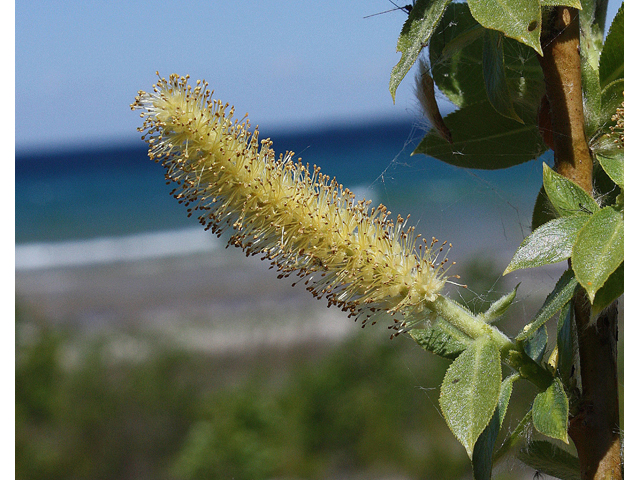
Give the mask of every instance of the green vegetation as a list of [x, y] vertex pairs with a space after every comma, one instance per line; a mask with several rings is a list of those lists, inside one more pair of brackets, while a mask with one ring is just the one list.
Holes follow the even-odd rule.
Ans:
[[[357, 335], [335, 346], [306, 345], [283, 352], [239, 352], [231, 358], [184, 351], [151, 337], [148, 333], [107, 332], [93, 337], [32, 319], [26, 311], [16, 312], [16, 479], [248, 479], [287, 478], [382, 477], [458, 479], [471, 470], [464, 450], [447, 431], [437, 409], [438, 379], [444, 375], [448, 362], [434, 356], [425, 356], [422, 349], [404, 337], [391, 342], [383, 335]], [[525, 411], [526, 404], [511, 405], [513, 414]]]

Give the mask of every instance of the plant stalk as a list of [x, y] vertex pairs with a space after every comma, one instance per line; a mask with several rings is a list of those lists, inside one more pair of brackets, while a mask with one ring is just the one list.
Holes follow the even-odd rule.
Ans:
[[553, 379], [552, 375], [521, 351], [516, 344], [497, 328], [486, 323], [474, 316], [468, 311], [454, 301], [447, 297], [440, 295], [428, 305], [434, 312], [454, 327], [474, 339], [486, 336], [490, 337], [498, 346], [503, 361], [518, 372], [521, 376], [535, 385], [540, 391], [544, 391], [551, 383]]
[[[577, 448], [582, 480], [622, 479], [617, 370], [617, 308], [613, 306], [601, 314], [595, 324], [590, 323], [591, 308], [585, 292], [581, 289], [573, 299], [579, 346], [582, 393], [577, 414], [570, 419], [569, 434]], [[556, 7], [550, 19], [551, 24], [544, 26], [543, 43], [543, 57], [539, 57], [546, 84], [546, 95], [549, 103], [553, 135], [555, 170], [575, 182], [588, 192], [593, 195], [592, 178], [593, 165], [584, 131], [584, 118], [582, 94], [578, 10], [566, 7]]]

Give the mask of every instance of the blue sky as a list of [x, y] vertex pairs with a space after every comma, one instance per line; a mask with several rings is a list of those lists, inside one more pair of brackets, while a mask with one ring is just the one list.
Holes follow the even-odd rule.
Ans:
[[[205, 78], [221, 99], [234, 105], [240, 114], [248, 112], [251, 122], [271, 131], [283, 128], [305, 128], [320, 123], [361, 121], [365, 119], [417, 118], [418, 110], [413, 94], [413, 74], [399, 87], [395, 106], [388, 91], [389, 73], [401, 56], [396, 51], [396, 40], [406, 16], [401, 10], [364, 19], [368, 15], [394, 7], [386, 0], [333, 0], [320, 2], [280, 1], [219, 1], [215, 0], [157, 1], [23, 1], [15, 4], [15, 107], [16, 149], [73, 147], [78, 145], [134, 142], [139, 136], [135, 130], [140, 118], [128, 108], [139, 89], [149, 89], [155, 81], [155, 70], [167, 77], [170, 73], [190, 74], [193, 79]], [[621, 0], [610, 0], [610, 7], [617, 8]]]
[[252, 123], [271, 129], [285, 127], [303, 127], [321, 122], [358, 120], [362, 118], [399, 117], [415, 114], [416, 106], [409, 81], [398, 93], [395, 106], [387, 89], [390, 71], [400, 57], [395, 51], [397, 37], [407, 14], [399, 11], [366, 19], [362, 17], [393, 7], [387, 0], [338, 0], [318, 2], [280, 1], [148, 1], [106, 2], [68, 0], [64, 2], [16, 2], [16, 148], [72, 145], [85, 143], [135, 140], [139, 117], [128, 109], [138, 90], [150, 88], [155, 81], [155, 70], [167, 77], [170, 73], [190, 74], [193, 79], [206, 78], [220, 99], [235, 105], [238, 112], [248, 112]]

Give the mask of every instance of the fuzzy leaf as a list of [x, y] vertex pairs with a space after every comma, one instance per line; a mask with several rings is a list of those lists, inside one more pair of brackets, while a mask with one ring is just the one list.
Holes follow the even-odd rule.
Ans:
[[435, 29], [447, 6], [451, 0], [417, 0], [412, 9], [407, 20], [404, 25], [397, 43], [397, 51], [402, 53], [401, 59], [396, 66], [392, 69], [389, 89], [394, 102], [397, 88], [418, 58], [421, 51], [428, 43]]
[[598, 204], [590, 195], [574, 182], [562, 176], [554, 171], [545, 163], [543, 165], [543, 182], [546, 194], [560, 216], [569, 216], [581, 211], [587, 213], [593, 213], [599, 210]]
[[518, 374], [514, 374], [501, 382], [498, 404], [488, 425], [477, 440], [473, 450], [472, 461], [474, 480], [491, 480], [492, 460], [495, 443], [505, 415], [511, 395], [514, 381], [520, 378]]
[[[624, 77], [611, 82], [602, 89], [601, 97], [600, 119], [599, 117], [600, 127], [600, 131], [606, 134], [610, 133], [609, 127], [614, 125], [615, 123], [612, 119], [613, 116], [624, 101]], [[599, 141], [593, 142], [592, 140], [591, 144], [595, 144], [594, 151], [602, 151], [601, 146], [598, 150]]]
[[590, 138], [598, 129], [600, 125], [601, 93], [599, 70], [599, 61], [603, 40], [600, 25], [593, 21], [595, 5], [594, 1], [586, 1], [583, 10], [579, 12], [580, 34], [580, 51], [582, 85], [584, 105], [585, 134]]
[[572, 257], [572, 266], [577, 279], [587, 292], [592, 303], [596, 293], [604, 284], [609, 277], [620, 265], [624, 259], [624, 218], [623, 213], [612, 207], [605, 207], [593, 215], [578, 234], [574, 247]]
[[495, 343], [486, 337], [480, 337], [454, 360], [448, 369], [442, 384], [440, 398], [440, 405], [446, 421], [451, 431], [462, 444], [471, 459], [476, 441], [488, 424], [498, 403], [501, 381], [500, 353]]
[[541, 8], [538, 0], [468, 0], [469, 7], [475, 19], [486, 28], [501, 31], [507, 36], [516, 40], [532, 48], [542, 56], [542, 49], [540, 43], [541, 21]]
[[573, 316], [573, 309], [569, 303], [563, 307], [560, 314], [557, 329], [557, 340], [558, 356], [556, 366], [556, 370], [560, 379], [568, 386], [571, 377], [575, 359], [574, 341], [575, 331]]
[[542, 186], [536, 198], [532, 215], [532, 223], [531, 227], [533, 231], [549, 221], [554, 219], [556, 217], [553, 206], [549, 200], [547, 194]]
[[534, 335], [530, 337], [527, 341], [523, 342], [523, 348], [525, 353], [533, 360], [538, 363], [540, 363], [545, 353], [548, 339], [548, 335], [546, 325], [544, 325], [537, 329]]
[[566, 6], [574, 8], [581, 9], [582, 8], [580, 0], [540, 0], [540, 5], [545, 7], [556, 6]]
[[591, 318], [594, 319], [615, 300], [624, 293], [624, 261], [610, 276], [602, 287], [596, 293], [592, 306]]
[[529, 122], [524, 125], [498, 114], [488, 101], [484, 101], [463, 107], [444, 118], [453, 136], [453, 144], [449, 143], [432, 131], [426, 135], [412, 154], [424, 154], [460, 167], [483, 169], [496, 169], [507, 168], [537, 158], [546, 148], [535, 123]]
[[519, 269], [537, 267], [558, 262], [569, 258], [579, 231], [589, 219], [589, 215], [579, 213], [572, 216], [554, 219], [537, 228], [526, 238], [518, 248], [512, 260], [505, 270], [503, 275]]
[[[453, 3], [448, 6], [437, 30], [438, 34], [433, 36], [429, 45], [429, 57], [433, 79], [441, 92], [445, 94], [453, 103], [461, 107], [488, 99], [483, 77], [483, 42], [475, 41], [484, 36], [485, 29], [473, 18], [466, 3]], [[541, 96], [545, 90], [544, 78], [535, 52], [528, 47], [510, 38], [502, 37], [504, 70], [508, 91], [516, 112], [520, 118], [528, 117], [531, 123], [537, 125], [536, 118]]]
[[561, 440], [568, 444], [568, 423], [569, 403], [561, 381], [557, 377], [545, 391], [540, 393], [535, 397], [532, 409], [533, 413], [532, 417], [534, 426], [538, 432], [549, 437]]
[[475, 41], [483, 36], [484, 30], [472, 16], [466, 3], [451, 3], [447, 8], [440, 22], [437, 35], [433, 36], [429, 45], [429, 62], [431, 66], [431, 74], [439, 90], [447, 96], [450, 101], [460, 107], [480, 101], [486, 100], [486, 93], [482, 79], [482, 42]]
[[618, 79], [624, 78], [624, 3], [622, 3], [616, 15], [613, 20], [606, 38], [600, 58], [599, 65], [600, 84], [603, 88], [612, 82]]
[[522, 119], [518, 116], [514, 108], [510, 95], [505, 72], [503, 43], [504, 39], [504, 35], [500, 32], [493, 30], [486, 29], [484, 33], [483, 52], [483, 75], [488, 99], [497, 112], [506, 117], [517, 121], [523, 123]]
[[549, 320], [563, 307], [571, 300], [578, 283], [572, 270], [566, 270], [556, 284], [552, 292], [547, 297], [542, 307], [536, 314], [533, 321], [526, 325], [518, 335], [515, 340], [522, 342], [532, 337], [541, 326]]
[[414, 329], [409, 332], [412, 338], [423, 348], [428, 351], [447, 359], [456, 359], [473, 341], [472, 339], [446, 322], [438, 321], [428, 328], [422, 329]]
[[478, 318], [487, 323], [491, 323], [495, 321], [501, 317], [507, 310], [511, 305], [516, 296], [518, 288], [520, 284], [518, 284], [511, 292], [505, 295], [496, 301], [484, 312], [479, 315], [478, 314]]
[[546, 475], [566, 480], [581, 480], [579, 461], [577, 457], [575, 457], [561, 448], [547, 441], [537, 440], [529, 443], [517, 456], [519, 460], [534, 469]]
[[596, 154], [596, 157], [606, 174], [620, 187], [624, 188], [624, 155], [622, 151], [618, 151], [620, 152], [614, 155]]

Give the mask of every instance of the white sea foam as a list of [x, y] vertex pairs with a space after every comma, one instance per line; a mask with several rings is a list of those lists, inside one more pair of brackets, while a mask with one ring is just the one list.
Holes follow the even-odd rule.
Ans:
[[32, 243], [16, 245], [15, 254], [15, 270], [32, 270], [62, 267], [82, 266], [127, 261], [134, 261], [174, 256], [186, 255], [214, 250], [221, 245], [220, 241], [210, 233], [198, 228], [146, 233], [117, 237], [107, 237], [73, 241]]

